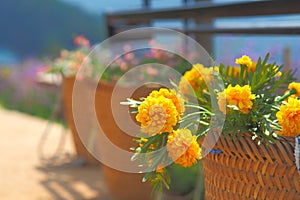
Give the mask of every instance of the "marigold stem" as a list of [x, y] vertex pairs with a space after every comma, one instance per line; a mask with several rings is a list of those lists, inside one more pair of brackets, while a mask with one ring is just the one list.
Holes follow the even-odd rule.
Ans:
[[277, 103], [282, 101], [289, 97], [290, 96], [296, 94], [296, 90], [295, 89], [291, 89], [289, 92], [278, 98], [276, 100]]
[[188, 104], [186, 105], [185, 106], [185, 107], [194, 108], [198, 108], [196, 109], [202, 110], [206, 112], [208, 113], [206, 114], [212, 115], [212, 112], [211, 112], [205, 108], [200, 106]]

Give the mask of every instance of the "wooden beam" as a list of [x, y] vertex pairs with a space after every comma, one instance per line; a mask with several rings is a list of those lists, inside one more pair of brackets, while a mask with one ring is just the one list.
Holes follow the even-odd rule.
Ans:
[[[178, 29], [173, 29], [173, 30], [187, 34], [268, 34], [272, 35], [273, 34], [278, 35], [282, 34], [283, 35], [287, 34], [290, 35], [296, 34], [300, 34], [300, 26], [290, 27], [257, 27], [253, 26], [249, 27], [243, 27], [225, 28], [221, 28], [209, 26], [203, 26], [201, 25], [196, 28]], [[142, 27], [140, 26], [122, 26], [118, 27], [115, 27], [115, 31], [118, 33], [119, 32], [125, 31], [129, 29], [132, 29]], [[157, 31], [159, 32], [159, 28]]]
[[180, 31], [189, 34], [228, 34], [226, 33], [235, 34], [290, 34], [288, 35], [296, 34], [300, 34], [300, 26], [294, 27], [245, 27], [225, 28], [217, 28], [209, 26], [206, 26], [202, 27], [200, 26], [196, 28], [190, 28], [186, 30], [178, 30]]
[[202, 18], [210, 18], [231, 17], [254, 16], [280, 15], [287, 14], [300, 14], [300, 1], [296, 0], [274, 0], [270, 1], [264, 0], [262, 1], [236, 2], [224, 3], [204, 2], [200, 2], [194, 5], [189, 5], [181, 7], [158, 9], [140, 9], [136, 10], [124, 11], [112, 12], [106, 13], [109, 22], [117, 21], [121, 22], [123, 21], [127, 23], [130, 22], [140, 22], [157, 19], [179, 19]]

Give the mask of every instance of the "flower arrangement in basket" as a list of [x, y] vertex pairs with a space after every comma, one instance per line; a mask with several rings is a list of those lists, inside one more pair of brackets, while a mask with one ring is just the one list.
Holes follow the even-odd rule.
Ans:
[[[266, 199], [290, 197], [288, 199], [298, 199], [300, 192], [300, 185], [295, 163], [294, 151], [295, 143], [293, 138], [300, 133], [300, 83], [296, 83], [292, 72], [283, 70], [283, 66], [278, 66], [274, 63], [269, 63], [269, 53], [264, 59], [260, 58], [255, 62], [245, 55], [240, 58], [236, 59], [237, 66], [226, 66], [222, 64], [212, 67], [205, 67], [200, 64], [193, 65], [192, 69], [185, 73], [178, 84], [173, 84], [173, 89], [164, 88], [153, 91], [146, 97], [140, 100], [128, 99], [128, 103], [132, 108], [132, 112], [136, 114], [136, 120], [140, 123], [141, 133], [136, 141], [138, 145], [132, 149], [136, 152], [132, 160], [140, 160], [145, 175], [143, 181], [150, 181], [153, 186], [153, 191], [162, 191], [164, 187], [170, 189], [170, 185], [174, 184], [169, 172], [178, 165], [188, 169], [200, 163], [204, 165], [205, 189], [205, 199], [240, 199], [245, 198]], [[217, 144], [211, 149], [200, 148], [206, 135], [217, 136], [213, 141]], [[211, 124], [212, 117], [216, 120], [225, 119], [219, 140], [215, 129]], [[209, 88], [217, 76], [222, 78], [224, 86]], [[204, 150], [209, 152], [202, 160], [202, 154]], [[282, 90], [286, 90], [285, 94], [279, 95]], [[217, 102], [213, 105], [213, 98]], [[215, 112], [213, 106], [218, 107]]]

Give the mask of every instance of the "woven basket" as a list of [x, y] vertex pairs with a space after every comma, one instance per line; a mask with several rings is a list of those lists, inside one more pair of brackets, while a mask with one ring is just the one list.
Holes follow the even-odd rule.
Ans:
[[294, 138], [284, 138], [276, 140], [275, 144], [265, 144], [257, 145], [257, 141], [252, 141], [250, 134], [243, 134], [240, 139], [236, 139], [230, 140], [230, 136], [225, 138], [221, 136], [214, 149], [219, 151], [213, 151], [216, 153], [209, 153], [203, 160], [205, 180], [205, 192], [206, 200], [214, 199], [218, 200], [223, 199], [237, 200], [244, 199], [280, 199], [285, 200], [300, 199], [300, 179], [295, 165], [294, 150], [295, 143]]

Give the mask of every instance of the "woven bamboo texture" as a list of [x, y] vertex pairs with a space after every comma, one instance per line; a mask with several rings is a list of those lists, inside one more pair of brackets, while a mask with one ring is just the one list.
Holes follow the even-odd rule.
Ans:
[[258, 145], [257, 142], [252, 140], [249, 134], [243, 134], [239, 140], [236, 139], [230, 140], [230, 136], [225, 138], [221, 136], [214, 149], [220, 149], [223, 153], [219, 154], [209, 153], [203, 160], [205, 180], [205, 192], [206, 200], [215, 200], [228, 199], [232, 200], [251, 199], [268, 199], [293, 200], [300, 199], [300, 178], [296, 168], [294, 154], [294, 138], [284, 138], [276, 140], [275, 144], [264, 144]]

